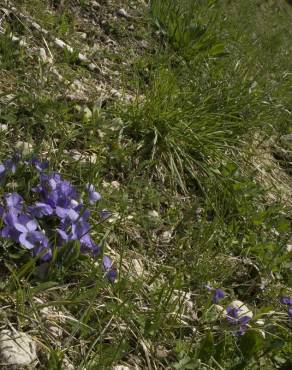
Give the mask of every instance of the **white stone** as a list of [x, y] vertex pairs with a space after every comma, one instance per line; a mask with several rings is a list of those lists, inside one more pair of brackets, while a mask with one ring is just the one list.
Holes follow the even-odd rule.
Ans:
[[93, 0], [91, 2], [91, 5], [96, 8], [100, 8], [101, 6], [97, 1]]
[[222, 316], [226, 316], [226, 311], [225, 313], [224, 307], [220, 306], [221, 305], [214, 304], [214, 306], [213, 306], [216, 312], [222, 314]]
[[119, 189], [120, 185], [121, 184], [117, 181], [112, 181], [111, 184], [112, 187], [116, 189]]
[[110, 183], [104, 180], [103, 179], [102, 185], [104, 188], [108, 188], [110, 185]]
[[83, 111], [83, 116], [86, 121], [89, 121], [92, 117], [92, 111], [86, 106]]
[[85, 40], [87, 38], [87, 34], [84, 32], [80, 32], [79, 35], [81, 38]]
[[286, 268], [292, 271], [292, 262], [287, 262], [285, 265]]
[[121, 8], [117, 11], [117, 15], [121, 17], [128, 18], [131, 16], [126, 12], [127, 11], [123, 8]]
[[255, 323], [260, 326], [264, 326], [265, 325], [265, 321], [262, 319], [260, 319], [255, 322]]
[[126, 366], [120, 365], [116, 365], [118, 366], [114, 366], [113, 369], [114, 370], [130, 370], [130, 368]]
[[159, 213], [155, 210], [151, 210], [148, 212], [148, 216], [152, 218], [157, 218], [155, 219], [159, 218]]
[[157, 357], [163, 359], [161, 358], [166, 358], [168, 355], [170, 351], [165, 348], [164, 346], [160, 345], [158, 345], [156, 349], [156, 353]]
[[287, 244], [287, 252], [292, 252], [292, 244]]
[[165, 231], [161, 234], [161, 238], [163, 242], [168, 243], [171, 241], [172, 237], [172, 232], [170, 231]]
[[33, 145], [30, 143], [22, 141], [18, 141], [16, 144], [16, 148], [20, 150], [21, 150], [22, 154], [25, 156], [31, 154], [33, 149]]
[[81, 153], [76, 150], [71, 150], [69, 153], [68, 150], [66, 154], [64, 151], [64, 154], [70, 155], [70, 157], [81, 164], [89, 164], [87, 163], [96, 164], [97, 162], [97, 155], [94, 153], [90, 154], [86, 153]]
[[45, 307], [40, 310], [41, 317], [43, 318], [43, 319], [45, 323], [48, 330], [54, 338], [58, 339], [62, 337], [63, 333], [63, 332], [62, 328], [58, 325], [57, 326], [56, 321], [60, 321], [60, 313], [50, 307]]
[[74, 370], [75, 368], [73, 364], [65, 357], [62, 362], [62, 370]]
[[1, 365], [7, 366], [6, 369], [9, 366], [15, 369], [18, 369], [23, 366], [27, 366], [31, 364], [37, 360], [36, 348], [36, 344], [29, 335], [22, 332], [15, 331], [9, 330], [2, 330], [0, 333], [0, 357]]
[[8, 125], [4, 124], [0, 124], [0, 132], [7, 132], [8, 130]]
[[110, 93], [112, 97], [120, 98], [122, 97], [122, 93], [120, 92], [116, 89], [112, 89], [111, 88]]
[[247, 316], [251, 318], [253, 317], [253, 313], [252, 312], [243, 302], [238, 300], [233, 300], [229, 306], [236, 309], [239, 309], [238, 316], [238, 318], [240, 318], [244, 316]]
[[48, 57], [44, 48], [40, 48], [40, 57], [43, 62], [43, 63], [47, 63], [52, 64], [53, 60], [52, 62], [52, 58]]
[[109, 218], [108, 217], [108, 222], [110, 223], [114, 223], [121, 218], [120, 217], [120, 216], [118, 212], [113, 212]]
[[141, 261], [137, 259], [133, 259], [132, 261], [133, 269], [138, 277], [142, 277], [143, 275], [144, 269], [143, 265]]

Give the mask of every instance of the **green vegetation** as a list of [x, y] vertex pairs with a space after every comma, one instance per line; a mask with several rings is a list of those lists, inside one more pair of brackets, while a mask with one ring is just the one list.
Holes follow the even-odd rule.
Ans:
[[[38, 343], [38, 369], [65, 369], [65, 361], [72, 363], [76, 369], [111, 369], [118, 364], [134, 369], [288, 369], [292, 366], [291, 318], [286, 304], [281, 303], [281, 296], [291, 296], [291, 164], [289, 146], [283, 146], [283, 135], [291, 134], [292, 87], [292, 9], [286, 1], [222, 0], [152, 0], [147, 7], [143, 1], [99, 1], [99, 7], [86, 0], [59, 1], [21, 0], [2, 6], [11, 12], [0, 13], [0, 125], [0, 163], [12, 155], [19, 142], [30, 143], [33, 153], [49, 161], [50, 170], [58, 171], [82, 193], [87, 183], [93, 183], [102, 196], [92, 215], [92, 234], [102, 247], [102, 253], [110, 255], [118, 272], [116, 283], [108, 283], [101, 268], [101, 254], [95, 260], [86, 255], [61, 253], [60, 261], [48, 262], [45, 268], [26, 250], [0, 239], [0, 315], [3, 325], [30, 334]], [[242, 326], [226, 317], [226, 307], [236, 300], [242, 301], [253, 314], [242, 335], [237, 335]], [[17, 172], [0, 191], [16, 191], [28, 197], [28, 187], [35, 181], [24, 172]], [[73, 53], [56, 46], [54, 37], [60, 38], [74, 49]], [[88, 64], [79, 60], [78, 53], [84, 53], [97, 68], [91, 71]], [[27, 14], [49, 32], [45, 35], [32, 26]], [[214, 305], [214, 292], [219, 287], [226, 295]], [[112, 217], [100, 223], [101, 210], [109, 210]], [[128, 17], [116, 15], [121, 6], [129, 13]], [[50, 318], [43, 315], [44, 306], [50, 311]]]

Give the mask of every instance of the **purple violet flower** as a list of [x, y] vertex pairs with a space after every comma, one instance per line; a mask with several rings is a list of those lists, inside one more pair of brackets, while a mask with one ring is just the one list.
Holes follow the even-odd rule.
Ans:
[[113, 283], [116, 280], [117, 276], [117, 272], [112, 266], [112, 262], [110, 258], [110, 257], [105, 255], [103, 258], [102, 262], [103, 268], [104, 269], [106, 273], [106, 277], [109, 281]]
[[88, 234], [82, 238], [84, 239], [82, 240], [80, 249], [82, 253], [86, 254], [90, 253], [93, 257], [94, 258], [100, 253], [101, 249], [101, 247], [97, 244], [92, 241], [91, 237]]
[[106, 274], [106, 278], [112, 283], [114, 283], [115, 279], [116, 281], [117, 275], [117, 271], [114, 269], [109, 270]]
[[90, 225], [87, 221], [90, 213], [89, 210], [85, 209], [82, 215], [79, 216], [75, 219], [68, 217], [63, 218], [61, 222], [60, 226], [57, 231], [65, 243], [66, 243], [72, 240], [79, 240], [82, 246], [82, 243], [89, 248], [93, 247], [93, 243], [89, 235]]
[[4, 177], [6, 173], [6, 168], [1, 162], [0, 164], [0, 181], [3, 177], [4, 179]]
[[[19, 243], [27, 249], [32, 251], [34, 256], [40, 256], [41, 260], [48, 261], [52, 256], [52, 252], [48, 238], [40, 228], [36, 218], [55, 215], [61, 220], [60, 225], [56, 230], [63, 244], [73, 240], [78, 240], [80, 243], [80, 250], [84, 253], [91, 253], [93, 257], [100, 253], [101, 249], [99, 245], [95, 244], [90, 235], [90, 224], [88, 220], [91, 212], [85, 208], [74, 187], [70, 182], [61, 178], [60, 174], [56, 173], [47, 173], [41, 172], [48, 167], [48, 162], [42, 162], [34, 157], [30, 161], [24, 162], [34, 166], [40, 173], [40, 182], [32, 191], [39, 194], [39, 200], [27, 207], [27, 213], [24, 213], [24, 200], [18, 193], [6, 194], [4, 196], [6, 207], [0, 206], [0, 216], [3, 220], [4, 226], [0, 231], [0, 235], [4, 237], [8, 237]], [[20, 157], [15, 156], [11, 159], [7, 160], [2, 164], [0, 164], [0, 179], [5, 176], [8, 170], [15, 172], [17, 163]], [[112, 267], [112, 263], [109, 257], [105, 255], [102, 266], [109, 281], [113, 282], [117, 275], [116, 270]], [[92, 184], [88, 184], [87, 188], [89, 196], [89, 203], [93, 204], [101, 198], [100, 194], [97, 192]]]
[[5, 238], [10, 238], [14, 240], [14, 241], [18, 241], [19, 236], [20, 232], [16, 230], [14, 225], [17, 221], [19, 212], [18, 210], [14, 208], [10, 208], [3, 216], [3, 220], [5, 225], [1, 232], [1, 236]]
[[33, 255], [36, 256], [40, 256], [41, 260], [45, 262], [49, 261], [52, 257], [52, 251], [45, 242], [45, 245], [37, 245], [33, 250]]
[[28, 229], [27, 227], [27, 231], [20, 234], [19, 238], [19, 242], [25, 247], [28, 249], [33, 249], [42, 250], [48, 248], [48, 239], [44, 233], [40, 231], [32, 230]]
[[5, 175], [7, 171], [11, 171], [13, 174], [15, 173], [17, 168], [17, 164], [20, 158], [20, 154], [16, 153], [11, 157], [13, 158], [5, 160], [3, 163], [0, 163], [0, 179], [2, 179]]
[[100, 213], [100, 217], [102, 220], [106, 220], [106, 219], [110, 218], [110, 217], [112, 214], [113, 213], [107, 210], [102, 210]]
[[30, 214], [34, 217], [41, 218], [44, 216], [52, 215], [53, 213], [53, 208], [48, 204], [40, 202], [35, 202], [35, 204], [31, 206], [27, 206], [29, 207], [27, 208]]
[[4, 195], [6, 203], [8, 209], [12, 209], [12, 208], [20, 212], [22, 211], [23, 207], [23, 198], [17, 193], [15, 192], [11, 194], [6, 194]]
[[292, 297], [285, 296], [281, 298], [281, 302], [286, 305], [291, 306], [292, 306]]
[[13, 225], [16, 230], [20, 232], [19, 238], [19, 242], [23, 245], [28, 249], [33, 249], [36, 245], [45, 241], [46, 240], [42, 238], [46, 236], [45, 235], [37, 230], [38, 226], [37, 222], [35, 220], [24, 214], [18, 216]]
[[103, 262], [102, 260], [104, 270], [107, 271], [111, 268], [112, 264], [112, 262], [109, 256], [105, 255], [104, 257], [103, 255]]
[[33, 165], [37, 170], [41, 172], [42, 171], [48, 168], [49, 166], [49, 165], [48, 161], [43, 161], [45, 162], [40, 161], [38, 158], [35, 157], [31, 158], [31, 160], [26, 163]]
[[240, 336], [244, 334], [247, 328], [247, 325], [250, 320], [251, 320], [251, 317], [247, 316], [241, 316], [239, 315], [241, 310], [240, 308], [234, 308], [230, 306], [227, 306], [226, 310], [227, 314], [226, 318], [229, 323], [233, 325], [240, 325], [239, 329], [235, 334], [238, 336]]
[[87, 184], [86, 188], [88, 192], [89, 199], [89, 203], [92, 205], [101, 199], [101, 197], [100, 193], [96, 192], [93, 184]]
[[288, 311], [288, 314], [290, 318], [291, 321], [292, 319], [292, 309], [291, 307]]
[[14, 174], [16, 172], [17, 166], [17, 162], [13, 159], [9, 159], [5, 161], [4, 160], [4, 165], [6, 169], [11, 171]]
[[218, 302], [225, 297], [225, 293], [222, 289], [218, 288], [216, 289], [215, 290], [213, 297], [213, 303], [218, 304], [216, 303], [220, 303]]
[[72, 208], [65, 208], [57, 206], [55, 211], [57, 216], [62, 220], [67, 218], [71, 220], [72, 222], [77, 221], [78, 217], [79, 219], [79, 214]]

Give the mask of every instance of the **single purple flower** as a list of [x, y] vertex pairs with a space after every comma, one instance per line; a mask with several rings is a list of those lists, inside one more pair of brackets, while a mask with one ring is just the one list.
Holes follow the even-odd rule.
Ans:
[[112, 214], [113, 213], [107, 210], [103, 210], [98, 214], [100, 214], [100, 218], [103, 220], [105, 220], [109, 218]]
[[[56, 230], [64, 242], [67, 243], [72, 240], [72, 238], [71, 234], [68, 233], [64, 230], [60, 228], [57, 228]], [[63, 244], [62, 242], [61, 244]]]
[[21, 212], [23, 208], [23, 198], [17, 193], [15, 192], [11, 194], [6, 194], [4, 195], [8, 209], [10, 209], [12, 208]]
[[106, 278], [112, 283], [116, 280], [117, 276], [117, 271], [114, 269], [109, 270], [106, 274]]
[[214, 293], [213, 298], [213, 303], [217, 303], [216, 304], [222, 299], [225, 297], [225, 293], [222, 289], [218, 288], [217, 288]]
[[31, 230], [28, 229], [28, 231], [21, 233], [19, 237], [19, 242], [28, 249], [32, 249], [39, 248], [42, 250], [48, 247], [48, 239], [44, 233], [39, 231]]
[[106, 256], [103, 256], [102, 264], [103, 268], [104, 269], [106, 273], [106, 277], [110, 282], [114, 282], [116, 280], [117, 276], [117, 271], [112, 266], [112, 262], [110, 258], [111, 257], [104, 255]]
[[0, 163], [0, 181], [3, 177], [4, 179], [4, 177], [6, 173], [6, 166], [5, 168], [4, 164]]
[[78, 220], [77, 222], [72, 223], [72, 235], [74, 240], [79, 240], [82, 242], [88, 233], [90, 229], [90, 224], [87, 222], [82, 220]]
[[4, 165], [6, 169], [11, 171], [14, 174], [16, 172], [17, 166], [17, 162], [13, 159], [9, 159], [4, 161]]
[[70, 208], [65, 208], [57, 206], [56, 209], [56, 215], [62, 220], [67, 218], [74, 222], [75, 220], [76, 222], [79, 217], [79, 214], [74, 209]]
[[27, 208], [30, 214], [34, 217], [41, 218], [44, 216], [52, 215], [53, 213], [53, 208], [48, 204], [40, 202], [36, 202], [34, 205], [30, 206]]
[[7, 171], [11, 171], [13, 174], [15, 173], [17, 168], [17, 164], [20, 158], [20, 154], [16, 153], [11, 157], [13, 158], [5, 160], [3, 163], [0, 163], [0, 179], [4, 177]]
[[42, 171], [48, 168], [49, 166], [49, 165], [48, 161], [43, 161], [45, 162], [40, 161], [38, 158], [34, 157], [29, 161], [28, 162], [28, 163], [33, 165], [37, 170], [41, 172]]
[[45, 262], [49, 261], [52, 257], [52, 251], [48, 246], [48, 244], [46, 240], [43, 240], [41, 244], [36, 245], [32, 251], [34, 256], [39, 256], [41, 260]]
[[251, 319], [251, 317], [249, 316], [241, 316], [239, 319], [239, 323], [243, 325], [246, 325]]
[[3, 216], [3, 220], [5, 225], [1, 232], [1, 236], [5, 238], [11, 238], [15, 241], [19, 241], [18, 240], [20, 233], [20, 232], [15, 229], [15, 223], [17, 223], [18, 219], [19, 212], [18, 210], [14, 208], [10, 208]]
[[61, 220], [60, 226], [57, 231], [65, 243], [66, 243], [72, 240], [79, 240], [82, 246], [82, 243], [89, 248], [93, 247], [92, 246], [92, 241], [89, 235], [90, 225], [87, 221], [89, 215], [89, 211], [85, 210], [82, 215], [78, 215], [77, 218], [72, 220], [73, 216], [72, 218], [66, 217]]
[[94, 258], [99, 254], [101, 250], [100, 246], [92, 241], [92, 240], [88, 233], [87, 235], [86, 235], [82, 238], [81, 245], [80, 249], [82, 253], [87, 254], [91, 254]]
[[281, 300], [281, 302], [286, 305], [292, 306], [292, 297], [284, 296], [286, 297], [282, 297]]
[[36, 242], [38, 244], [44, 241], [43, 236], [45, 237], [45, 235], [37, 230], [38, 226], [37, 222], [33, 219], [26, 215], [20, 215], [17, 219], [13, 226], [16, 230], [20, 232], [19, 238], [19, 242], [23, 245], [28, 249], [32, 249], [36, 246]]
[[92, 205], [101, 199], [101, 197], [100, 193], [96, 192], [93, 184], [87, 184], [86, 188], [87, 188], [89, 199], [89, 203]]
[[43, 172], [41, 173], [40, 174], [40, 178], [41, 186], [48, 190], [53, 190], [56, 188], [57, 184], [61, 182], [61, 176], [60, 174], [55, 172], [48, 174], [47, 174]]
[[103, 262], [102, 260], [104, 270], [107, 271], [111, 268], [112, 264], [112, 262], [109, 256], [105, 255], [104, 257], [103, 255]]
[[239, 327], [239, 331], [238, 329], [234, 334], [236, 334], [234, 335], [238, 337], [244, 335], [247, 329], [248, 329], [247, 325], [243, 325]]
[[230, 306], [227, 306], [226, 309], [227, 314], [226, 318], [229, 323], [233, 324], [237, 324], [238, 322], [238, 316], [240, 309], [238, 308], [234, 308]]
[[288, 311], [288, 314], [290, 318], [291, 321], [292, 319], [292, 309], [291, 307]]

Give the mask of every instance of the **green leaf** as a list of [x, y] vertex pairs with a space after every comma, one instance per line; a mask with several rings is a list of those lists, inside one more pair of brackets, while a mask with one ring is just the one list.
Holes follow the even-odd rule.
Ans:
[[211, 332], [209, 332], [206, 336], [201, 343], [198, 355], [198, 358], [204, 361], [206, 361], [213, 355], [214, 349], [214, 343], [213, 336]]
[[249, 330], [240, 338], [239, 342], [239, 346], [242, 353], [245, 358], [250, 358], [262, 349], [263, 345], [263, 338], [259, 332], [253, 330]]

